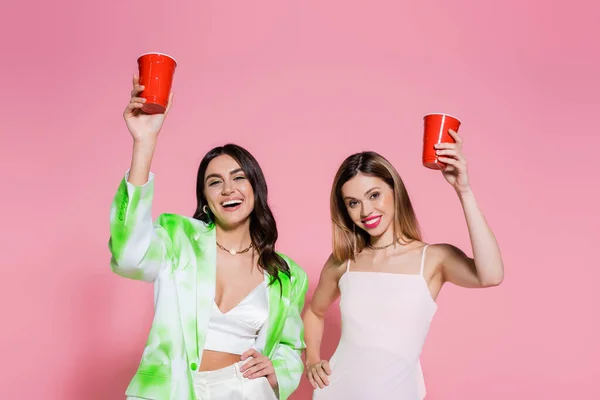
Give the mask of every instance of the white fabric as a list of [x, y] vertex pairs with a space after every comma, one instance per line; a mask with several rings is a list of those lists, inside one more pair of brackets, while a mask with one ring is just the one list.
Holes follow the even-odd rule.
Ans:
[[194, 386], [198, 400], [276, 400], [277, 398], [266, 377], [251, 379], [245, 378], [240, 371], [240, 367], [247, 361], [245, 360], [219, 370], [213, 371], [199, 372], [194, 375]]
[[437, 307], [430, 294], [423, 272], [426, 245], [423, 252], [419, 274], [400, 274], [392, 273], [347, 271], [340, 280], [339, 287], [341, 292], [340, 305], [342, 317], [342, 334], [338, 347], [330, 361], [331, 372], [329, 385], [322, 389], [316, 388], [313, 396], [313, 400], [357, 400], [374, 399], [397, 400], [420, 400], [425, 397], [426, 391], [419, 359], [431, 322]]
[[[275, 392], [270, 385], [266, 377], [251, 379], [245, 378], [240, 370], [241, 365], [253, 358], [247, 360], [241, 361], [228, 367], [213, 371], [204, 371], [193, 373], [193, 380], [194, 388], [197, 400], [277, 400]], [[143, 398], [129, 396], [126, 400], [148, 400]]]
[[259, 331], [268, 318], [269, 308], [267, 290], [264, 280], [235, 307], [223, 314], [214, 301], [212, 306], [204, 350], [210, 350], [235, 354], [242, 354], [249, 349], [254, 347]]

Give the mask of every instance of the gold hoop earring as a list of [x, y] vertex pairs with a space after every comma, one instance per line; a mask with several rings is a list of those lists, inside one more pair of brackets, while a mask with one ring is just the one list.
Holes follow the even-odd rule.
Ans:
[[210, 212], [206, 204], [202, 208], [203, 213], [206, 215], [208, 222], [209, 225], [212, 224], [212, 218], [210, 214]]

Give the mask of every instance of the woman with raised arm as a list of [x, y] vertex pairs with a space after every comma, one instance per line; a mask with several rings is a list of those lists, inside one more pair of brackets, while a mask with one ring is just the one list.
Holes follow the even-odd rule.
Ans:
[[131, 99], [123, 115], [133, 139], [133, 154], [130, 168], [122, 180], [111, 207], [109, 244], [112, 270], [120, 276], [155, 283], [155, 316], [139, 366], [126, 391], [128, 399], [182, 400], [208, 399], [215, 400], [287, 399], [297, 387], [303, 371], [301, 353], [304, 347], [301, 313], [307, 288], [306, 273], [289, 258], [276, 252], [277, 228], [267, 200], [267, 187], [261, 168], [253, 156], [243, 148], [230, 144], [212, 149], [203, 157], [198, 170], [196, 190], [197, 206], [193, 217], [163, 213], [153, 222], [151, 215], [154, 175], [150, 170], [158, 134], [173, 103], [172, 94], [165, 114], [147, 115], [140, 111], [144, 101], [139, 95], [143, 88], [134, 76]]
[[[385, 399], [418, 400], [425, 398], [425, 387], [419, 359], [431, 322], [437, 308], [435, 301], [444, 283], [450, 282], [463, 287], [480, 288], [498, 285], [503, 281], [503, 263], [497, 242], [478, 206], [468, 179], [466, 164], [461, 148], [461, 138], [452, 131], [456, 143], [437, 145], [439, 160], [447, 164], [443, 175], [456, 191], [462, 205], [470, 235], [474, 258], [468, 257], [463, 251], [449, 244], [427, 244], [422, 241], [418, 223], [406, 189], [397, 171], [386, 159], [374, 152], [365, 152], [352, 155], [345, 160], [336, 174], [331, 194], [331, 213], [333, 224], [333, 253], [325, 265], [312, 300], [304, 315], [307, 365], [306, 375], [315, 390], [313, 398], [319, 400]], [[324, 329], [324, 316], [328, 308], [339, 295], [342, 320], [342, 336], [331, 362], [322, 359], [320, 347]]]

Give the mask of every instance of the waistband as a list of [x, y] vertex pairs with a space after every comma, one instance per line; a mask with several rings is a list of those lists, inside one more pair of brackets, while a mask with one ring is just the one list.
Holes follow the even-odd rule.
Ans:
[[199, 383], [206, 384], [221, 382], [225, 380], [234, 379], [238, 379], [243, 376], [240, 370], [240, 367], [249, 360], [243, 360], [245, 361], [240, 361], [229, 366], [217, 370], [209, 371], [200, 371], [195, 373], [194, 376], [195, 381]]

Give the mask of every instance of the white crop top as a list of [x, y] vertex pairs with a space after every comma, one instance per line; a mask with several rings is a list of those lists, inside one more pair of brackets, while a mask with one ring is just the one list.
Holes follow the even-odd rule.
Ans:
[[234, 308], [223, 314], [217, 306], [215, 301], [213, 301], [206, 339], [204, 349], [235, 354], [242, 354], [247, 350], [253, 347], [259, 331], [266, 321], [268, 317], [268, 303], [267, 288], [264, 280], [238, 304]]

